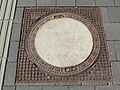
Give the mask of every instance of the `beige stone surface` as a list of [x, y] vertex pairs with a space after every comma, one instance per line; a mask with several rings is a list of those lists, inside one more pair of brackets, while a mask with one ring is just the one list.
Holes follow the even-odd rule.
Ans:
[[38, 53], [43, 60], [49, 64], [59, 67], [64, 67], [73, 66], [79, 64], [85, 60], [89, 55], [91, 52], [93, 45], [93, 41], [92, 36], [90, 32], [86, 26], [82, 23], [78, 21], [71, 18], [61, 18], [57, 19], [51, 20], [42, 25], [37, 32], [35, 39], [35, 46]]

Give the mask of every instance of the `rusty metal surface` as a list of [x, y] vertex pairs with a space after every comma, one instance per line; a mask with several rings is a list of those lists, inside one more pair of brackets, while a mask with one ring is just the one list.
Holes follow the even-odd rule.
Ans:
[[[24, 13], [22, 25], [21, 36], [20, 42], [18, 59], [17, 66], [17, 73], [16, 80], [19, 84], [19, 82], [33, 83], [40, 82], [38, 83], [53, 82], [86, 82], [90, 83], [95, 82], [101, 83], [110, 82], [112, 79], [110, 62], [109, 61], [109, 57], [106, 43], [104, 29], [103, 30], [102, 20], [101, 11], [99, 8], [93, 7], [37, 7], [29, 8], [29, 7], [24, 9]], [[60, 18], [64, 17], [68, 17], [73, 18], [79, 21], [80, 21], [86, 25], [90, 31], [92, 35], [94, 43], [94, 46], [92, 51], [88, 58], [82, 63], [78, 65], [72, 67], [68, 67], [62, 68], [53, 66], [48, 64], [44, 62], [36, 52], [34, 44], [34, 40], [37, 30], [37, 26], [43, 25], [40, 23], [44, 23], [52, 18]], [[43, 19], [46, 17], [47, 17], [47, 19]], [[32, 40], [31, 38], [32, 36]]]

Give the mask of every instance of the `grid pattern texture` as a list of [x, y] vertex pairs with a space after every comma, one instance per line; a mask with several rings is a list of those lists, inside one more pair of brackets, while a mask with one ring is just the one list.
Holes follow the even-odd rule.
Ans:
[[[110, 62], [109, 61], [109, 57], [107, 48], [105, 35], [102, 23], [102, 19], [101, 12], [100, 8], [92, 7], [39, 7], [29, 8], [29, 7], [24, 9], [23, 21], [22, 24], [21, 37], [20, 41], [18, 58], [17, 67], [17, 73], [16, 80], [19, 84], [20, 82], [33, 83], [39, 83], [56, 82], [77, 82], [98, 83], [106, 83], [111, 82], [112, 79]], [[39, 18], [49, 13], [56, 13], [59, 12], [65, 12], [74, 13], [78, 15], [80, 15], [91, 22], [95, 27], [99, 34], [101, 43], [101, 49], [97, 59], [95, 63], [92, 65], [86, 70], [81, 73], [77, 74], [73, 76], [66, 77], [62, 77], [45, 72], [38, 68], [35, 64], [30, 61], [27, 55], [25, 47], [26, 34], [28, 33], [30, 29], [29, 29], [32, 24]]]

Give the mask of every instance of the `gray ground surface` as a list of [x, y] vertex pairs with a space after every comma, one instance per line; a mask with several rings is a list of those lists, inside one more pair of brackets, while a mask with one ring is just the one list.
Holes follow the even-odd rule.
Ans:
[[[3, 90], [120, 90], [120, 34], [120, 0], [18, 0], [17, 4], [16, 9], [15, 17], [13, 25], [11, 38], [9, 51], [8, 60], [7, 62], [5, 76]], [[111, 58], [111, 62], [113, 74], [113, 83], [112, 83], [108, 85], [90, 85], [83, 84], [77, 85], [73, 84], [65, 85], [57, 84], [59, 85], [53, 84], [16, 84], [15, 82], [16, 68], [17, 56], [19, 41], [20, 32], [21, 28], [21, 24], [23, 12], [23, 8], [27, 6], [97, 6], [101, 7], [102, 11], [104, 26], [106, 33], [107, 41], [109, 48]]]

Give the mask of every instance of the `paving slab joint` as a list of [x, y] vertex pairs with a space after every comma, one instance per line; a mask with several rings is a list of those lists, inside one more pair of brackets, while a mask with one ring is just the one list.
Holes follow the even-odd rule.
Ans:
[[114, 44], [115, 54], [117, 62], [118, 61], [117, 52], [115, 45], [115, 42], [113, 42]]

